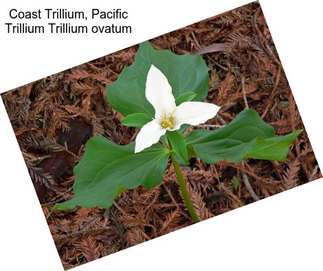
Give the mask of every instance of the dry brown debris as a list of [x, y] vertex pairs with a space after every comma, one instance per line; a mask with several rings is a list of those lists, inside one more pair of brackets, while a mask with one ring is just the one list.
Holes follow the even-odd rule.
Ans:
[[[45, 216], [54, 203], [72, 198], [74, 177], [72, 169], [82, 157], [86, 140], [95, 135], [102, 135], [119, 144], [127, 144], [135, 138], [136, 129], [120, 125], [121, 114], [111, 109], [105, 97], [105, 85], [110, 84], [117, 79], [124, 67], [132, 63], [138, 46], [134, 46], [110, 55], [97, 59], [8, 92], [2, 95], [6, 107], [18, 141], [41, 203]], [[168, 49], [178, 54], [194, 53], [208, 46], [209, 53], [202, 54], [210, 70], [210, 85], [207, 100], [222, 106], [218, 116], [203, 126], [208, 129], [215, 129], [231, 121], [247, 105], [259, 112], [263, 119], [274, 127], [277, 134], [286, 134], [304, 127], [292, 95], [269, 31], [258, 3], [253, 3], [229, 12], [186, 27], [151, 40], [154, 47], [160, 49]], [[164, 177], [164, 182], [148, 191], [141, 187], [123, 192], [116, 200], [114, 206], [108, 210], [96, 208], [87, 209], [81, 208], [65, 212], [56, 212], [47, 220], [64, 267], [68, 269], [192, 224], [181, 197], [173, 168], [169, 167]], [[197, 159], [192, 159], [190, 167], [183, 167], [184, 174], [194, 206], [200, 218], [205, 219], [226, 212], [254, 201], [243, 182], [234, 187], [233, 180], [242, 180], [245, 173], [256, 195], [261, 199], [316, 179], [321, 175], [305, 130], [291, 147], [287, 161], [282, 163], [249, 159], [243, 165], [230, 163], [223, 161], [210, 166]], [[219, 43], [226, 44], [218, 50], [212, 51], [213, 45]]]

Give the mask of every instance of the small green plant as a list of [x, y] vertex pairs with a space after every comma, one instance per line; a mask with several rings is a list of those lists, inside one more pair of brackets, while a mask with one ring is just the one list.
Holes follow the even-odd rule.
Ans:
[[[298, 130], [284, 136], [276, 136], [273, 127], [263, 121], [255, 110], [249, 109], [242, 110], [231, 123], [217, 130], [196, 129], [183, 137], [183, 133], [188, 125], [195, 125], [203, 123], [216, 115], [219, 107], [213, 104], [202, 102], [208, 93], [208, 69], [202, 57], [197, 55], [176, 55], [167, 50], [155, 50], [148, 41], [141, 44], [132, 65], [124, 69], [116, 82], [107, 86], [106, 93], [110, 105], [124, 116], [122, 124], [140, 128], [136, 141], [124, 146], [120, 146], [105, 138], [97, 136], [88, 140], [82, 160], [74, 169], [75, 178], [74, 189], [74, 197], [69, 201], [55, 204], [51, 211], [72, 209], [77, 206], [110, 208], [117, 196], [126, 189], [133, 189], [141, 185], [148, 189], [160, 183], [170, 160], [176, 173], [180, 189], [186, 206], [193, 221], [198, 223], [199, 219], [190, 200], [181, 169], [181, 164], [188, 165], [190, 158], [197, 157], [209, 164], [224, 160], [232, 162], [239, 162], [246, 158], [284, 161], [288, 154], [289, 146], [303, 130]], [[239, 185], [236, 181], [232, 181], [235, 188]]]
[[234, 176], [231, 181], [233, 186], [235, 190], [237, 190], [241, 182], [241, 179], [236, 176]]

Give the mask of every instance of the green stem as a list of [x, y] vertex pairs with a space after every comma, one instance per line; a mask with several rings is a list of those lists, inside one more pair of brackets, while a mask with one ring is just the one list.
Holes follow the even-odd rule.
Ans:
[[194, 223], [199, 222], [200, 222], [200, 220], [197, 215], [195, 211], [192, 203], [190, 199], [189, 195], [180, 167], [179, 163], [173, 158], [172, 157], [172, 161], [177, 177], [178, 181], [185, 204]]

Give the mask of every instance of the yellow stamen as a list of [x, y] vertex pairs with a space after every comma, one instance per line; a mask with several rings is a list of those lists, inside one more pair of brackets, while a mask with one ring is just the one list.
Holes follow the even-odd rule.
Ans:
[[165, 110], [164, 113], [164, 114], [160, 124], [163, 127], [161, 128], [167, 129], [165, 128], [173, 129], [174, 125], [175, 119], [173, 115], [174, 112], [172, 112], [168, 117]]

